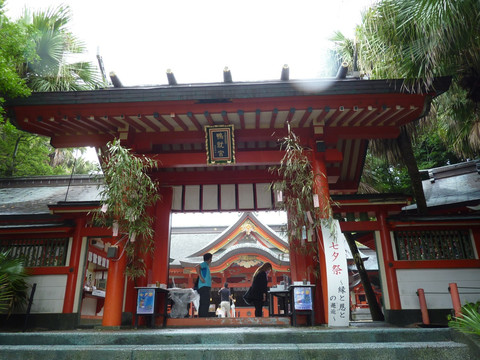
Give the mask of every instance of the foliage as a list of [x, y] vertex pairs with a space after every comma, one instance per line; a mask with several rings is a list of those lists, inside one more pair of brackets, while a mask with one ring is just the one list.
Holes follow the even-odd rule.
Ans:
[[415, 157], [417, 161], [419, 169], [430, 169], [460, 162], [462, 159], [458, 157], [451, 147], [447, 147], [447, 141], [442, 137], [443, 129], [438, 127], [441, 123], [436, 122], [424, 129], [420, 129], [418, 133], [412, 140]]
[[[78, 41], [65, 29], [69, 19], [69, 10], [61, 7], [55, 11], [40, 12], [30, 17], [26, 15], [21, 21], [11, 22], [3, 13], [3, 1], [0, 1], [0, 177], [19, 176], [70, 174], [75, 163], [75, 173], [87, 173], [97, 168], [95, 165], [80, 159], [75, 160], [72, 149], [55, 150], [51, 147], [47, 138], [30, 134], [17, 129], [8, 121], [3, 119], [3, 96], [11, 98], [30, 95], [30, 87], [36, 91], [80, 90], [94, 88], [100, 84], [96, 79], [96, 72], [91, 65], [76, 63], [71, 64], [67, 62], [73, 53], [79, 53], [85, 49], [78, 45]], [[68, 81], [72, 85], [65, 85]]]
[[105, 86], [96, 67], [91, 62], [77, 61], [71, 61], [86, 51], [85, 45], [76, 38], [68, 29], [68, 24], [71, 20], [71, 13], [68, 6], [60, 6], [55, 9], [51, 8], [45, 11], [40, 11], [31, 14], [27, 9], [20, 23], [31, 26], [35, 31], [33, 39], [35, 44], [35, 51], [38, 56], [36, 60], [24, 62], [21, 72], [29, 87], [34, 91], [75, 91], [93, 89]]
[[[311, 254], [313, 259], [318, 259], [318, 246], [317, 231], [321, 231], [322, 225], [327, 226], [333, 234], [335, 230], [332, 215], [330, 198], [319, 198], [319, 207], [315, 206], [314, 195], [322, 183], [321, 178], [326, 174], [314, 173], [309, 157], [312, 153], [312, 149], [304, 149], [299, 139], [288, 126], [288, 135], [281, 140], [281, 148], [286, 152], [279, 167], [271, 167], [270, 171], [280, 175], [281, 180], [273, 183], [272, 187], [275, 193], [281, 194], [282, 200], [279, 204], [280, 208], [287, 212], [287, 235], [290, 248], [302, 254]], [[310, 269], [316, 277], [319, 273], [319, 268]]]
[[8, 121], [0, 124], [0, 177], [12, 177], [44, 175], [62, 175], [71, 174], [75, 164], [74, 174], [86, 174], [97, 169], [95, 164], [88, 162], [81, 158], [75, 160], [73, 149], [54, 149], [49, 143], [48, 138], [31, 134], [17, 129]]
[[442, 136], [459, 157], [476, 157], [480, 148], [480, 108], [478, 104], [480, 97], [480, 26], [478, 19], [480, 12], [480, 3], [476, 0], [383, 0], [374, 5], [364, 16], [362, 24], [357, 30], [359, 42], [359, 61], [363, 69], [368, 72], [372, 78], [401, 78], [406, 80], [405, 85], [412, 90], [432, 89], [433, 80], [436, 76], [453, 75], [452, 86], [447, 93], [435, 99], [433, 106], [438, 108], [434, 111], [435, 119], [441, 122], [438, 128], [443, 130]]
[[3, 104], [5, 96], [11, 97], [24, 96], [28, 96], [30, 91], [26, 84], [25, 80], [19, 75], [18, 70], [26, 60], [32, 62], [35, 58], [35, 53], [33, 47], [33, 43], [31, 40], [31, 28], [23, 24], [19, 24], [10, 22], [3, 12], [3, 1], [0, 1], [0, 122], [3, 117]]
[[363, 60], [374, 60], [368, 63], [364, 61], [364, 66], [370, 65], [373, 77], [390, 77], [393, 73], [396, 77], [410, 80], [417, 85], [423, 85], [429, 89], [435, 76], [448, 75], [458, 72], [463, 73], [468, 72], [472, 67], [476, 70], [480, 59], [478, 52], [480, 43], [478, 17], [480, 4], [475, 0], [384, 0], [379, 2], [364, 15], [362, 26], [359, 31], [364, 38], [363, 45]]
[[480, 153], [480, 119], [479, 104], [468, 99], [466, 90], [461, 88], [455, 81], [448, 92], [435, 100], [435, 114], [438, 121], [437, 131], [440, 137], [459, 158], [477, 158]]
[[[289, 238], [298, 239], [302, 238], [302, 234], [307, 229], [313, 229], [321, 227], [321, 219], [331, 217], [331, 211], [329, 199], [319, 202], [326, 207], [320, 210], [314, 206], [314, 201], [313, 197], [319, 176], [326, 176], [323, 174], [314, 174], [307, 152], [312, 150], [304, 149], [300, 143], [300, 139], [293, 133], [289, 127], [288, 135], [281, 140], [281, 148], [286, 152], [278, 167], [272, 167], [270, 171], [278, 173], [282, 179], [272, 185], [275, 192], [281, 192], [283, 200], [281, 203], [282, 208], [287, 211], [288, 215], [287, 229]], [[320, 214], [325, 216], [315, 216]]]
[[475, 334], [480, 336], [480, 300], [475, 303], [466, 303], [461, 309], [462, 316], [453, 318], [449, 316], [449, 321], [448, 326], [458, 331], [465, 333]]
[[[374, 156], [369, 150], [366, 157], [361, 180], [361, 184], [367, 184], [369, 188], [374, 189], [367, 192], [392, 193], [399, 193], [408, 195], [412, 195], [410, 178], [408, 173], [402, 164], [394, 161], [389, 161], [383, 157]], [[420, 130], [418, 135], [413, 138], [413, 148], [415, 156], [419, 169], [425, 170], [457, 163], [461, 161], [454, 152], [449, 150], [440, 136], [440, 130], [431, 132], [424, 130]]]
[[28, 275], [25, 269], [23, 260], [15, 258], [15, 259], [10, 258], [8, 252], [0, 252], [0, 313], [7, 311], [10, 313], [14, 310], [20, 308], [25, 305], [28, 299], [27, 293], [28, 287], [26, 280]]
[[147, 175], [147, 171], [156, 167], [156, 162], [144, 156], [135, 156], [126, 148], [121, 145], [119, 140], [107, 143], [107, 152], [102, 155], [103, 165], [104, 186], [100, 193], [103, 208], [94, 213], [94, 220], [99, 222], [104, 226], [114, 227], [118, 225], [119, 237], [118, 243], [125, 242], [124, 250], [128, 259], [126, 273], [131, 279], [145, 275], [145, 268], [140, 255], [153, 250], [153, 239], [152, 218], [148, 212], [148, 207], [156, 203], [159, 198], [157, 190], [157, 184]]
[[362, 175], [361, 182], [367, 184], [377, 192], [382, 193], [399, 193], [411, 195], [411, 186], [408, 174], [404, 167], [398, 164], [394, 165], [390, 165], [386, 160], [372, 155], [369, 151], [366, 157], [364, 168]]
[[[455, 163], [465, 158], [476, 158], [480, 148], [480, 115], [478, 103], [480, 99], [480, 42], [478, 17], [480, 13], [480, 3], [475, 0], [383, 0], [377, 2], [364, 14], [361, 25], [357, 27], [354, 39], [349, 39], [337, 32], [332, 39], [335, 43], [337, 53], [345, 60], [354, 63], [356, 58], [360, 71], [369, 78], [378, 79], [389, 79], [396, 78], [405, 79], [404, 86], [410, 91], [419, 92], [436, 90], [431, 87], [436, 76], [453, 75], [452, 87], [446, 93], [434, 99], [429, 116], [402, 129], [406, 131], [412, 140], [418, 167], [423, 169]], [[399, 141], [391, 140], [371, 140], [369, 149], [374, 156], [387, 157], [388, 171], [385, 175], [389, 180], [388, 187], [401, 180], [401, 174], [395, 172], [399, 164], [412, 164], [413, 159], [404, 159], [403, 151], [399, 149]], [[411, 181], [418, 194], [422, 187], [415, 181]], [[409, 168], [409, 177], [414, 177], [414, 170]]]
[[[356, 38], [352, 39], [345, 36], [339, 31], [335, 31], [333, 35], [330, 39], [335, 45], [335, 52], [337, 59], [337, 71], [340, 64], [346, 62], [349, 66], [349, 71], [358, 71], [358, 44]], [[362, 77], [366, 74], [362, 74], [361, 77]]]

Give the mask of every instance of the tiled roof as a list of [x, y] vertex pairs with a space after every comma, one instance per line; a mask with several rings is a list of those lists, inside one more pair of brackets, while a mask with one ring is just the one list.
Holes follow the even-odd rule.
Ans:
[[[428, 170], [429, 175], [429, 179], [422, 182], [428, 208], [455, 206], [475, 205], [480, 204], [480, 176], [477, 167], [480, 163], [480, 160], [475, 160]], [[405, 207], [405, 210], [416, 209], [416, 204]]]
[[56, 204], [63, 201], [74, 202], [95, 202], [100, 200], [98, 186], [100, 183], [88, 175], [82, 176], [77, 175], [70, 181], [70, 177], [64, 176], [57, 177], [53, 176], [48, 176], [11, 179], [0, 179], [0, 216], [7, 215], [49, 214], [48, 205]]

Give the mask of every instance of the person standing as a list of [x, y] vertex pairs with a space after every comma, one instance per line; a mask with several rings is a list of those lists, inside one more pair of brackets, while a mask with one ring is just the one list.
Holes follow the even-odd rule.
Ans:
[[206, 253], [203, 257], [203, 261], [201, 264], [197, 265], [196, 270], [199, 277], [198, 286], [198, 292], [200, 297], [199, 306], [198, 317], [208, 317], [208, 314], [210, 303], [211, 277], [209, 265], [211, 264], [212, 260], [212, 253]]
[[262, 265], [255, 271], [252, 284], [248, 292], [248, 301], [252, 303], [255, 307], [255, 317], [263, 317], [263, 303], [267, 300], [268, 284], [268, 275], [272, 269], [272, 264], [267, 262]]
[[231, 307], [231, 316], [235, 318], [236, 317], [235, 308], [235, 304], [236, 300], [233, 294], [231, 296], [232, 300]]
[[222, 312], [222, 317], [231, 317], [230, 308], [230, 301], [232, 298], [230, 290], [228, 287], [228, 283], [226, 281], [223, 288], [219, 290], [220, 300], [221, 300], [220, 305]]

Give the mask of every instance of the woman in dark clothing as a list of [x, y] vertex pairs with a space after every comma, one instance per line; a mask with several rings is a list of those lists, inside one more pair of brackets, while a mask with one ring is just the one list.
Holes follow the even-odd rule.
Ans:
[[272, 264], [267, 262], [260, 266], [254, 273], [252, 285], [249, 291], [249, 300], [254, 304], [255, 308], [255, 317], [262, 317], [262, 312], [263, 304], [267, 299], [268, 285], [267, 287], [268, 279], [268, 274], [272, 269]]

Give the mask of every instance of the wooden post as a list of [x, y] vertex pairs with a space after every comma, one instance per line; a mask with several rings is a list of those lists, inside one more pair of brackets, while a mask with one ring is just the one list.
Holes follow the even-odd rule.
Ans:
[[[315, 317], [315, 321], [318, 323], [328, 323], [328, 288], [325, 253], [323, 245], [323, 237], [321, 229], [317, 229], [318, 253], [318, 260], [320, 268], [320, 277], [316, 279], [315, 294], [315, 298], [316, 300], [314, 305]], [[329, 205], [328, 201], [330, 197], [327, 174], [324, 156], [324, 153], [316, 153], [311, 159], [313, 173], [316, 179], [313, 190], [318, 196], [320, 209], [319, 216], [323, 218], [328, 216], [325, 211]]]
[[[124, 245], [121, 241], [118, 245], [117, 259], [109, 259], [109, 264], [107, 284], [104, 309], [104, 312], [102, 324], [104, 326], [120, 326], [121, 324], [122, 310], [124, 297], [125, 277], [124, 273], [126, 268], [127, 260], [127, 254], [123, 251]], [[114, 243], [119, 240], [115, 237], [114, 237]]]
[[423, 324], [428, 325], [430, 324], [429, 316], [426, 301], [424, 290], [424, 289], [419, 288], [417, 291], [417, 295], [419, 298], [420, 307], [422, 316], [422, 320]]
[[378, 215], [378, 219], [380, 227], [380, 240], [382, 249], [384, 266], [388, 292], [388, 297], [390, 305], [391, 310], [401, 310], [401, 304], [398, 287], [398, 283], [396, 274], [396, 270], [392, 267], [394, 259], [392, 246], [391, 241], [390, 234], [386, 220], [386, 216], [385, 212], [380, 212]]
[[452, 302], [455, 313], [455, 317], [462, 317], [461, 307], [461, 303], [459, 295], [458, 288], [456, 283], [449, 283], [449, 287], [448, 289], [451, 295]]
[[173, 196], [173, 189], [170, 187], [163, 187], [159, 189], [161, 197], [157, 202], [155, 207], [154, 238], [154, 247], [155, 245], [152, 267], [152, 283], [158, 282], [168, 285], [169, 254], [170, 246], [169, 242], [171, 215], [171, 208]]
[[[169, 263], [170, 245], [169, 241], [170, 237], [171, 209], [173, 197], [173, 188], [169, 187], [161, 187], [159, 190], [161, 196], [155, 207], [154, 237], [154, 249], [152, 265], [152, 283], [166, 284], [168, 287], [169, 279]], [[158, 305], [160, 309], [163, 309], [167, 300], [165, 296], [160, 299]]]
[[76, 294], [76, 289], [78, 274], [79, 272], [80, 256], [82, 248], [82, 231], [85, 226], [85, 218], [77, 218], [72, 243], [72, 248], [70, 256], [69, 265], [69, 273], [67, 276], [67, 281], [65, 291], [65, 296], [63, 308], [63, 313], [72, 313]]

